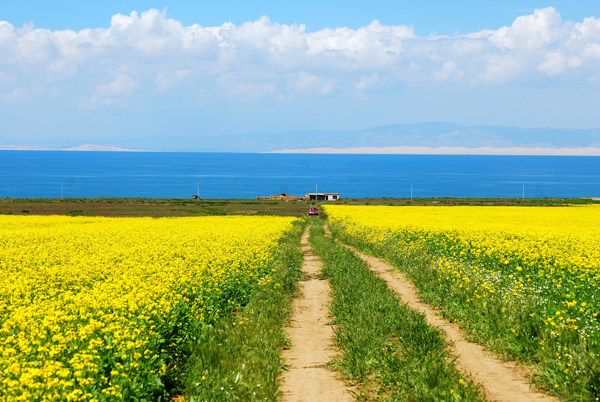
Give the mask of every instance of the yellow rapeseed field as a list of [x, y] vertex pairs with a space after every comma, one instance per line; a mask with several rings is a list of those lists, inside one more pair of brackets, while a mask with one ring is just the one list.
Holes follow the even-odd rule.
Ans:
[[242, 304], [256, 283], [268, 280], [277, 251], [277, 242], [290, 226], [294, 218], [264, 217], [136, 218], [41, 217], [0, 216], [0, 365], [0, 401], [61, 400], [111, 400], [145, 395], [150, 396], [163, 389], [161, 378], [190, 335], [190, 327], [209, 323], [234, 305]]
[[595, 206], [569, 207], [472, 207], [466, 206], [444, 207], [327, 206], [326, 210], [333, 228], [349, 241], [372, 250], [392, 260], [402, 253], [421, 251], [432, 257], [431, 272], [411, 275], [424, 283], [418, 286], [436, 293], [439, 300], [457, 316], [464, 316], [468, 326], [474, 321], [485, 322], [490, 332], [509, 338], [514, 352], [538, 361], [546, 361], [545, 367], [552, 372], [545, 383], [555, 387], [589, 386], [591, 394], [598, 395], [597, 385], [578, 382], [578, 376], [594, 377], [600, 374], [590, 364], [600, 350], [600, 302], [600, 208]]

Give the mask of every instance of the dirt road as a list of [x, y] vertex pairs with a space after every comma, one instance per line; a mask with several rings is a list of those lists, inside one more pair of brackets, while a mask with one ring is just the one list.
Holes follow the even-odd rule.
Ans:
[[290, 367], [288, 371], [282, 376], [283, 381], [282, 390], [284, 395], [282, 400], [286, 402], [301, 402], [322, 401], [339, 402], [352, 401], [353, 397], [348, 393], [348, 389], [342, 381], [336, 377], [335, 373], [323, 366], [333, 358], [335, 352], [332, 348], [331, 340], [333, 336], [333, 330], [329, 323], [328, 308], [330, 301], [329, 294], [330, 290], [328, 282], [317, 278], [322, 268], [322, 264], [315, 255], [311, 253], [308, 244], [308, 229], [302, 237], [302, 249], [305, 253], [302, 271], [309, 278], [301, 283], [303, 296], [294, 301], [291, 326], [286, 330], [292, 343], [291, 349], [284, 351], [283, 355]]
[[369, 265], [371, 269], [387, 282], [388, 286], [395, 291], [403, 302], [407, 303], [409, 307], [424, 313], [429, 324], [443, 328], [447, 335], [447, 339], [455, 345], [454, 355], [459, 357], [456, 362], [458, 368], [470, 374], [472, 379], [483, 385], [488, 399], [499, 401], [515, 402], [526, 401], [557, 401], [557, 399], [531, 389], [526, 379], [526, 371], [515, 364], [501, 361], [484, 351], [483, 347], [478, 344], [466, 341], [464, 335], [456, 324], [449, 322], [440, 316], [430, 307], [421, 301], [414, 287], [403, 274], [396, 271], [389, 265], [380, 259], [364, 254], [349, 246], [345, 246], [353, 251]]

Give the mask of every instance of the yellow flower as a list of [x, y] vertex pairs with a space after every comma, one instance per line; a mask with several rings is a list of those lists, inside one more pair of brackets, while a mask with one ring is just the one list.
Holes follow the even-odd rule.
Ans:
[[[436, 290], [444, 300], [459, 304], [505, 321], [501, 327], [519, 336], [520, 324], [546, 327], [533, 342], [540, 344], [540, 352], [551, 358], [555, 350], [552, 344], [565, 334], [569, 347], [600, 343], [597, 319], [600, 303], [593, 295], [600, 286], [600, 206], [538, 207], [495, 207], [457, 206], [447, 207], [347, 206], [338, 204], [325, 206], [329, 227], [347, 242], [370, 249], [392, 261], [402, 261], [402, 269], [411, 274], [427, 288]], [[524, 323], [519, 312], [534, 306], [527, 318], [532, 323]], [[422, 277], [423, 264], [418, 263], [423, 257], [427, 257], [427, 277]]]
[[[49, 216], [2, 216], [0, 222], [0, 314], [3, 319], [0, 329], [0, 372], [4, 373], [0, 390], [3, 400], [16, 400], [33, 388], [41, 395], [62, 395], [66, 399], [89, 400], [100, 385], [103, 395], [119, 398], [123, 389], [135, 383], [147, 389], [147, 379], [168, 372], [164, 362], [165, 348], [157, 346], [164, 337], [190, 322], [209, 323], [230, 306], [223, 294], [241, 294], [262, 280], [269, 280], [277, 254], [278, 241], [290, 227], [295, 218], [267, 217], [112, 218]], [[168, 339], [172, 346], [183, 339]], [[104, 375], [107, 365], [111, 379]], [[233, 300], [235, 307], [242, 300]]]

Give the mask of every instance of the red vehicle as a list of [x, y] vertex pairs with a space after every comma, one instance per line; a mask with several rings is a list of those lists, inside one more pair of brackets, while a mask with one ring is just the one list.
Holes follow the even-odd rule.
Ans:
[[308, 215], [311, 216], [317, 216], [318, 214], [318, 209], [315, 207], [310, 207], [308, 211]]

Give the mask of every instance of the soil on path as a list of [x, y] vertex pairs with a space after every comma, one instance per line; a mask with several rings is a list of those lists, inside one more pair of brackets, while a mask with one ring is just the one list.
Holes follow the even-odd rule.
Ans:
[[322, 268], [322, 264], [315, 255], [311, 253], [308, 244], [308, 229], [302, 237], [302, 249], [304, 253], [304, 259], [302, 270], [308, 279], [301, 283], [302, 296], [294, 301], [291, 326], [286, 329], [292, 344], [291, 349], [283, 351], [283, 355], [289, 365], [289, 369], [282, 377], [283, 402], [294, 402], [325, 401], [338, 402], [353, 401], [352, 397], [348, 392], [349, 388], [340, 380], [336, 378], [336, 374], [325, 367], [335, 354], [331, 341], [333, 334], [332, 326], [328, 325], [329, 319], [328, 315], [330, 299], [329, 294], [330, 290], [328, 282], [317, 278]]
[[447, 333], [447, 338], [454, 347], [453, 353], [457, 357], [456, 364], [459, 369], [469, 374], [474, 381], [482, 384], [488, 399], [499, 401], [515, 402], [526, 401], [558, 401], [557, 399], [532, 389], [528, 383], [526, 370], [511, 362], [504, 362], [494, 357], [479, 344], [466, 341], [464, 335], [457, 325], [449, 322], [438, 315], [436, 311], [421, 301], [415, 288], [409, 280], [401, 273], [396, 271], [389, 265], [380, 259], [364, 254], [350, 246], [343, 245], [354, 252], [368, 264], [372, 270], [385, 280], [389, 287], [397, 293], [402, 301], [410, 307], [423, 313], [430, 325], [441, 327]]

